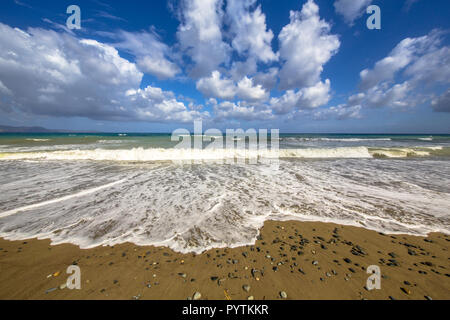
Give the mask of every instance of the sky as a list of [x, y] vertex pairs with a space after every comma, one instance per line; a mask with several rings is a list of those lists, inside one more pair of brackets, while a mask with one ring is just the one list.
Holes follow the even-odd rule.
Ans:
[[[203, 120], [203, 128], [234, 129], [278, 129], [284, 133], [450, 133], [450, 2], [446, 0], [185, 0], [153, 1], [58, 0], [52, 1], [24, 0], [2, 0], [0, 4], [0, 124], [14, 126], [41, 126], [53, 129], [112, 132], [171, 132], [178, 128], [192, 129], [194, 120]], [[81, 11], [81, 29], [68, 29], [66, 22], [70, 15], [66, 12], [69, 5], [77, 5]], [[366, 12], [370, 5], [379, 6], [381, 14], [381, 29], [368, 29], [366, 21], [371, 15]]]

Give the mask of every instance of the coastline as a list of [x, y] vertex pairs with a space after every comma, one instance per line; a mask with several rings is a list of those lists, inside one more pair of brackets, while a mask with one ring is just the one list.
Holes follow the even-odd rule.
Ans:
[[[448, 251], [450, 236], [434, 232], [427, 237], [404, 235], [386, 235], [362, 228], [321, 222], [277, 221], [266, 221], [261, 231], [261, 235], [254, 245], [234, 248], [212, 249], [200, 254], [182, 254], [165, 247], [139, 246], [130, 243], [85, 249], [69, 244], [50, 246], [50, 240], [38, 240], [10, 241], [0, 238], [0, 299], [116, 299], [185, 300], [193, 297], [195, 292], [201, 292], [201, 300], [247, 300], [250, 296], [257, 300], [267, 300], [282, 299], [280, 293], [285, 292], [288, 300], [319, 299], [423, 299], [450, 299], [450, 255]], [[73, 264], [79, 265], [81, 272], [81, 290], [59, 289], [67, 280], [66, 268]], [[381, 270], [381, 290], [366, 290], [366, 281], [369, 276], [366, 270], [369, 265], [378, 265]]]

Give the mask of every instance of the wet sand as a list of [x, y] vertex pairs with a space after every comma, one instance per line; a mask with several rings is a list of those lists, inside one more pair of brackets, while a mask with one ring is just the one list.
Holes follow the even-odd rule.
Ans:
[[[361, 228], [322, 223], [288, 221], [284, 222], [267, 221], [261, 231], [261, 235], [255, 245], [230, 249], [213, 249], [198, 255], [177, 253], [165, 247], [140, 247], [130, 243], [83, 250], [76, 246], [68, 244], [51, 246], [49, 240], [11, 241], [0, 239], [0, 299], [177, 299], [184, 300], [193, 298], [197, 291], [204, 300], [230, 300], [322, 299], [450, 299], [450, 236], [442, 234], [430, 234], [427, 238], [402, 235], [385, 235]], [[66, 272], [67, 266], [77, 264], [81, 270], [81, 290], [74, 290], [61, 287], [69, 276]], [[378, 265], [381, 270], [381, 290], [367, 290], [366, 283], [368, 277], [367, 268], [371, 265]]]

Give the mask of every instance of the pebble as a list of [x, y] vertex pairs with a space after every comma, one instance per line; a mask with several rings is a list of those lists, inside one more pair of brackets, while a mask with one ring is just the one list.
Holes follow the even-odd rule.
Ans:
[[244, 291], [249, 292], [251, 287], [248, 285], [243, 285], [243, 287], [242, 287]]
[[250, 296], [246, 299], [249, 300], [254, 300], [254, 297], [252, 296]]
[[58, 289], [56, 288], [51, 288], [45, 291], [46, 295], [47, 294], [56, 290]]
[[195, 292], [193, 296], [193, 300], [200, 300], [202, 296], [200, 292]]
[[312, 264], [314, 265], [318, 265], [318, 261], [313, 261]]
[[281, 298], [283, 299], [287, 299], [287, 297], [288, 297], [286, 292], [282, 291], [279, 293]]
[[403, 291], [405, 294], [410, 295], [411, 293], [411, 291], [406, 289], [402, 287], [400, 288], [402, 292]]
[[434, 300], [429, 296], [424, 296], [426, 300], [431, 300], [429, 301]]

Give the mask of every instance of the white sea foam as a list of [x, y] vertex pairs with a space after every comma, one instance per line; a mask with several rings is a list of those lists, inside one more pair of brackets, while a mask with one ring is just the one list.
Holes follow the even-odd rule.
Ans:
[[[164, 245], [181, 252], [199, 252], [216, 247], [231, 247], [253, 244], [265, 220], [291, 220], [332, 222], [357, 226], [388, 233], [424, 235], [430, 232], [450, 232], [449, 221], [450, 193], [448, 178], [441, 172], [450, 172], [448, 161], [432, 160], [391, 161], [348, 159], [328, 159], [321, 161], [280, 161], [279, 171], [273, 171], [269, 165], [216, 165], [186, 166], [169, 163], [112, 165], [101, 163], [68, 162], [61, 165], [56, 162], [27, 163], [15, 162], [17, 173], [6, 170], [10, 164], [0, 162], [0, 169], [5, 178], [0, 186], [0, 209], [14, 213], [0, 219], [0, 236], [13, 240], [31, 238], [50, 238], [54, 244], [70, 242], [85, 248], [129, 242], [139, 245]], [[121, 182], [74, 198], [75, 195], [94, 188], [84, 186], [95, 178]], [[15, 203], [25, 201], [28, 212], [10, 208], [25, 207]], [[35, 172], [35, 176], [28, 178], [27, 172]], [[54, 192], [62, 192], [55, 197]]]
[[287, 138], [283, 138], [283, 140], [300, 141], [315, 141], [336, 142], [363, 142], [368, 141], [366, 142], [373, 141], [392, 141], [392, 139], [390, 138], [310, 138], [298, 137], [300, 138], [294, 137], [289, 137]]
[[31, 139], [32, 138], [28, 139], [25, 140], [29, 141], [38, 142], [44, 142], [52, 140], [50, 139], [33, 139], [35, 138]]
[[42, 152], [6, 152], [0, 153], [0, 160], [23, 160], [27, 159], [54, 160], [84, 160], [107, 161], [136, 161], [140, 162], [151, 161], [166, 161], [205, 160], [250, 159], [258, 159], [265, 158], [269, 159], [280, 158], [328, 159], [331, 158], [364, 158], [383, 157], [392, 158], [421, 157], [430, 156], [433, 150], [442, 150], [442, 147], [393, 148], [346, 147], [338, 148], [303, 148], [299, 149], [259, 150], [254, 148], [205, 149], [151, 148], [147, 149], [141, 148], [108, 150], [104, 149], [70, 150]]
[[79, 192], [75, 194], [69, 195], [63, 197], [42, 202], [22, 207], [0, 213], [0, 218], [2, 218], [16, 214], [20, 212], [29, 211], [43, 206], [47, 206], [56, 203], [66, 201], [70, 199], [78, 197], [82, 197], [99, 191], [103, 189], [108, 188], [121, 183], [125, 180], [121, 180], [119, 181], [113, 182], [105, 185], [90, 189]]
[[297, 149], [261, 150], [237, 148], [227, 149], [182, 149], [172, 148], [168, 149], [156, 148], [146, 149], [142, 148], [111, 150], [100, 149], [90, 150], [80, 150], [41, 152], [26, 152], [4, 153], [0, 154], [0, 160], [13, 160], [30, 159], [53, 160], [88, 160], [111, 161], [149, 161], [192, 160], [212, 160], [233, 159], [237, 158], [244, 159], [272, 158], [371, 158], [371, 155], [366, 147], [356, 147], [352, 148], [319, 148]]

